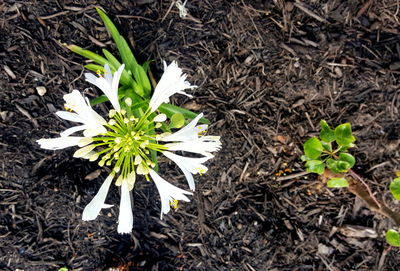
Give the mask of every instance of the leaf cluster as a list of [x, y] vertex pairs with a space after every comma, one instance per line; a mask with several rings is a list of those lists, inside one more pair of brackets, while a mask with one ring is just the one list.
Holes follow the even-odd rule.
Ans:
[[[140, 65], [137, 61], [125, 38], [119, 32], [115, 25], [102, 9], [96, 7], [96, 10], [103, 22], [107, 30], [111, 36], [117, 48], [122, 61], [121, 61], [108, 50], [102, 49], [103, 56], [82, 48], [76, 45], [68, 45], [67, 48], [72, 51], [94, 62], [84, 66], [88, 69], [95, 72], [104, 72], [103, 65], [108, 64], [113, 73], [124, 63], [125, 67], [120, 79], [119, 98], [122, 101], [120, 105], [139, 118], [147, 109], [152, 92], [152, 88], [148, 74], [151, 60], [146, 61]], [[174, 115], [176, 120], [178, 113], [180, 119], [184, 119], [186, 124], [188, 119], [196, 118], [197, 114], [189, 110], [170, 104], [163, 103], [159, 108], [160, 112], [166, 114], [169, 119]], [[108, 99], [104, 94], [90, 101], [92, 105], [106, 102]], [[127, 106], [123, 100], [129, 97], [132, 101], [132, 106]], [[205, 118], [201, 118], [199, 122], [206, 124], [211, 123]], [[169, 128], [164, 126], [163, 129]], [[177, 128], [176, 126], [170, 128]]]
[[[400, 247], [400, 232], [397, 231], [393, 229], [391, 229], [386, 232], [386, 242], [392, 246]], [[389, 189], [391, 193], [396, 200], [400, 200], [400, 177], [396, 177], [398, 178], [393, 179], [391, 183], [390, 184]]]
[[[307, 172], [317, 173], [317, 174], [322, 175], [326, 168], [335, 173], [347, 173], [355, 164], [356, 160], [348, 151], [349, 148], [354, 147], [354, 143], [357, 139], [353, 136], [350, 123], [339, 124], [336, 128], [331, 129], [325, 120], [321, 120], [320, 123], [321, 129], [319, 134], [319, 138], [315, 137], [309, 138], [303, 145], [304, 155], [300, 158], [305, 162]], [[347, 187], [349, 182], [344, 178], [332, 178], [327, 183], [328, 187]]]

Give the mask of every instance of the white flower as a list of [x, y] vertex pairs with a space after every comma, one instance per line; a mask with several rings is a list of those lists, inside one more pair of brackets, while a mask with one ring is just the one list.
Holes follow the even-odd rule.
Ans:
[[123, 181], [121, 185], [121, 191], [120, 208], [118, 220], [118, 230], [117, 228], [118, 233], [129, 233], [132, 231], [133, 225], [133, 215], [132, 211], [130, 193], [128, 181]]
[[162, 219], [163, 214], [167, 214], [170, 210], [170, 202], [173, 202], [173, 200], [182, 200], [187, 202], [191, 201], [184, 195], [192, 195], [192, 193], [181, 189], [171, 184], [158, 175], [154, 170], [150, 169], [149, 173], [155, 183], [161, 198], [161, 210], [160, 219]]
[[189, 187], [193, 192], [195, 189], [195, 183], [192, 174], [196, 174], [199, 173], [200, 175], [207, 172], [208, 168], [202, 164], [204, 163], [212, 157], [191, 158], [178, 155], [168, 151], [164, 151], [163, 154], [177, 164], [184, 174], [188, 182], [189, 186]]
[[171, 143], [165, 144], [164, 147], [167, 147], [168, 150], [177, 151], [183, 151], [195, 153], [211, 158], [215, 156], [210, 152], [215, 152], [221, 149], [221, 143], [219, 139], [221, 137], [217, 136], [204, 136], [200, 138], [193, 140], [181, 142]]
[[90, 143], [89, 141], [88, 143], [82, 142], [86, 139], [85, 137], [81, 137], [67, 136], [68, 137], [48, 138], [49, 139], [43, 138], [36, 141], [40, 146], [41, 148], [51, 150], [56, 150], [74, 146], [83, 146]]
[[97, 194], [85, 208], [83, 211], [82, 216], [82, 220], [87, 221], [96, 219], [102, 209], [111, 207], [114, 205], [111, 205], [105, 204], [105, 200], [112, 181], [114, 176], [114, 174], [110, 174], [103, 183], [100, 188]]
[[71, 121], [76, 122], [83, 123], [83, 125], [72, 127], [59, 134], [64, 137], [65, 137], [70, 135], [78, 131], [84, 130], [84, 135], [87, 137], [94, 136], [103, 133], [107, 131], [104, 126], [107, 122], [97, 113], [92, 109], [88, 100], [86, 100], [78, 90], [74, 90], [70, 93], [63, 96], [66, 103], [66, 108], [70, 109], [76, 112], [76, 113], [69, 112], [65, 111], [61, 111], [55, 112], [59, 117]]
[[174, 60], [168, 67], [165, 61], [163, 61], [164, 68], [164, 72], [154, 91], [153, 95], [150, 101], [149, 106], [151, 108], [151, 112], [153, 112], [163, 103], [169, 103], [169, 97], [176, 93], [182, 94], [187, 96], [192, 98], [192, 96], [182, 91], [189, 88], [194, 88], [198, 86], [193, 86], [186, 80], [187, 76], [186, 74], [182, 74], [182, 71]]
[[195, 118], [187, 125], [176, 132], [172, 134], [164, 136], [159, 139], [161, 141], [184, 141], [195, 140], [197, 139], [207, 130], [208, 126], [206, 125], [200, 125], [196, 126], [199, 120], [203, 117], [203, 113], [201, 113]]
[[119, 112], [121, 109], [119, 102], [118, 95], [118, 91], [119, 81], [125, 66], [123, 63], [113, 75], [108, 64], [105, 64], [104, 68], [105, 72], [104, 77], [102, 76], [97, 77], [93, 74], [89, 73], [85, 73], [86, 82], [87, 81], [93, 84], [102, 90], [102, 91], [107, 97], [113, 106], [115, 110]]

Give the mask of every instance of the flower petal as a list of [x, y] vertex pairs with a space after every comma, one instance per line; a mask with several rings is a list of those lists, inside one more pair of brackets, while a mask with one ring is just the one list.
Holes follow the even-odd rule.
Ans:
[[97, 194], [96, 195], [85, 208], [82, 214], [82, 220], [87, 221], [96, 219], [100, 212], [102, 208], [108, 208], [114, 206], [112, 205], [105, 204], [105, 200], [107, 196], [109, 189], [110, 186], [114, 176], [110, 174], [103, 183], [100, 188]]
[[187, 125], [176, 132], [172, 134], [165, 136], [160, 139], [160, 141], [181, 141], [194, 140], [198, 138], [199, 136], [199, 130], [204, 131], [203, 126], [199, 126], [203, 128], [200, 129], [196, 128], [196, 126], [199, 120], [203, 117], [203, 113], [202, 113], [195, 117], [188, 125]]
[[56, 115], [63, 119], [74, 122], [84, 123], [84, 122], [80, 116], [76, 113], [69, 112], [65, 111], [58, 111], [57, 110]]
[[192, 174], [196, 174], [199, 173], [201, 174], [207, 172], [208, 168], [203, 165], [206, 161], [210, 159], [211, 157], [194, 158], [181, 156], [168, 151], [164, 151], [163, 154], [177, 164], [184, 174], [188, 182], [189, 186], [190, 189], [194, 191], [195, 189], [195, 185], [194, 180]]
[[74, 133], [78, 131], [85, 130], [87, 127], [87, 125], [78, 125], [80, 126], [75, 126], [67, 129], [59, 134], [61, 135], [59, 136], [64, 137], [69, 136]]
[[133, 227], [133, 216], [131, 204], [130, 193], [128, 186], [128, 182], [124, 180], [121, 186], [121, 191], [120, 210], [118, 220], [118, 233], [122, 233], [122, 234], [131, 232]]
[[186, 141], [183, 142], [171, 143], [166, 144], [163, 146], [168, 148], [168, 150], [177, 151], [183, 151], [201, 154], [201, 155], [209, 157], [213, 157], [214, 156], [210, 153], [220, 150], [221, 146], [221, 142], [219, 140], [215, 139], [214, 141], [210, 139], [210, 141], [206, 141], [199, 139], [196, 140]]
[[190, 201], [187, 197], [186, 195], [192, 195], [193, 193], [186, 191], [175, 186], [171, 184], [158, 175], [154, 170], [150, 169], [149, 173], [157, 187], [161, 200], [161, 210], [160, 219], [162, 219], [163, 214], [167, 214], [170, 210], [170, 202], [173, 200], [182, 200], [188, 202]]
[[36, 142], [40, 144], [40, 147], [44, 149], [53, 150], [63, 149], [68, 147], [75, 146], [79, 145], [80, 140], [84, 139], [84, 137], [77, 137], [70, 136], [66, 137], [62, 137], [45, 139], [45, 138], [37, 140]]
[[189, 88], [194, 88], [198, 86], [193, 86], [186, 80], [187, 74], [182, 74], [182, 71], [174, 60], [168, 67], [164, 60], [164, 72], [154, 91], [154, 92], [149, 104], [152, 112], [153, 112], [163, 103], [169, 103], [169, 97], [176, 93], [182, 94], [187, 96], [192, 98], [192, 96], [182, 91]]

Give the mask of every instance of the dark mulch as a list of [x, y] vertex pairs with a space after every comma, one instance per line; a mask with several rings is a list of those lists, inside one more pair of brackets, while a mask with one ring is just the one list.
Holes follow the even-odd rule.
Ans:
[[[182, 20], [172, 1], [134, 0], [93, 1], [6, 0], [0, 4], [0, 129], [1, 133], [0, 218], [0, 270], [55, 270], [64, 266], [72, 270], [169, 270], [397, 270], [400, 258], [398, 248], [389, 250], [383, 235], [392, 222], [373, 213], [346, 191], [325, 189], [314, 175], [302, 176], [301, 144], [307, 137], [316, 134], [320, 118], [334, 125], [350, 121], [359, 140], [354, 153], [358, 159], [356, 169], [390, 205], [397, 207], [387, 193], [387, 185], [400, 165], [399, 82], [400, 67], [399, 4], [396, 0], [338, 1], [251, 1], [189, 0], [187, 4], [190, 16]], [[40, 149], [34, 140], [44, 137], [54, 137], [70, 124], [57, 118], [53, 113], [63, 107], [62, 96], [75, 88], [83, 90], [89, 87], [83, 78], [83, 59], [67, 51], [60, 43], [73, 43], [98, 52], [103, 47], [115, 52], [110, 39], [94, 10], [93, 5], [101, 5], [110, 14], [134, 49], [140, 61], [155, 59], [151, 67], [157, 79], [161, 73], [161, 60], [176, 60], [189, 75], [189, 80], [200, 87], [194, 91], [195, 100], [174, 96], [173, 102], [207, 115], [213, 122], [209, 133], [222, 136], [223, 148], [209, 165], [209, 173], [197, 178], [197, 190], [190, 203], [181, 204], [177, 211], [159, 219], [160, 206], [157, 191], [152, 183], [139, 182], [134, 193], [134, 232], [130, 235], [118, 235], [116, 231], [119, 197], [117, 189], [111, 189], [108, 201], [117, 205], [91, 223], [80, 220], [82, 210], [94, 195], [107, 172], [94, 164], [72, 158], [73, 149], [51, 152]], [[185, 182], [172, 163], [163, 163], [161, 168], [163, 177]], [[376, 232], [376, 236], [355, 237], [349, 233], [349, 227], [358, 227], [359, 232]], [[36, 91], [37, 86], [44, 86], [48, 91], [42, 98]], [[293, 170], [289, 175], [275, 176], [285, 169]], [[87, 96], [95, 93], [95, 89], [86, 89]]]

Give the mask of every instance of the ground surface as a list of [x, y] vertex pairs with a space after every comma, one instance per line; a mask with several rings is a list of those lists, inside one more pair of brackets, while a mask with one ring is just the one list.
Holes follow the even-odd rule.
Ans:
[[[302, 141], [316, 133], [321, 117], [333, 125], [350, 121], [359, 140], [353, 153], [358, 157], [356, 169], [390, 205], [397, 207], [387, 194], [387, 185], [400, 166], [399, 81], [400, 67], [399, 4], [396, 0], [341, 1], [250, 1], [188, 0], [189, 17], [181, 19], [172, 1], [134, 0], [95, 1], [5, 0], [0, 5], [0, 168], [0, 270], [55, 270], [65, 266], [72, 270], [399, 270], [400, 250], [388, 250], [382, 234], [392, 222], [371, 212], [360, 202], [344, 191], [329, 190], [318, 184], [316, 175], [295, 177], [304, 170], [300, 158]], [[222, 136], [223, 148], [209, 165], [209, 173], [197, 178], [197, 190], [191, 202], [183, 205], [160, 221], [159, 197], [153, 183], [138, 182], [134, 195], [134, 232], [130, 235], [118, 235], [116, 230], [119, 196], [117, 189], [112, 189], [107, 202], [117, 205], [93, 222], [81, 222], [81, 212], [96, 192], [107, 173], [92, 163], [72, 158], [73, 149], [51, 152], [40, 149], [34, 141], [42, 137], [54, 137], [70, 124], [57, 118], [53, 113], [63, 108], [62, 96], [75, 88], [82, 90], [89, 87], [83, 77], [83, 59], [66, 50], [60, 43], [74, 43], [98, 52], [103, 47], [115, 52], [110, 39], [94, 9], [94, 5], [103, 6], [129, 40], [140, 61], [155, 59], [151, 67], [157, 80], [161, 73], [161, 59], [178, 61], [187, 73], [191, 82], [200, 87], [193, 92], [195, 99], [174, 96], [173, 102], [206, 115], [213, 123], [209, 133]], [[161, 169], [165, 179], [184, 181], [173, 164], [163, 162]], [[359, 227], [363, 237], [352, 236], [349, 227]], [[45, 96], [39, 96], [36, 89], [40, 85], [47, 89]], [[286, 176], [275, 176], [285, 169], [293, 170]], [[89, 96], [97, 90], [86, 89]]]

